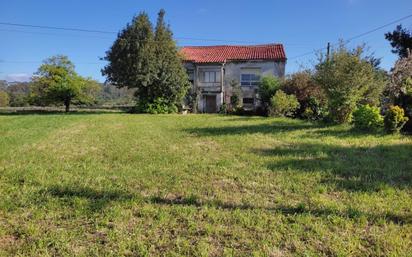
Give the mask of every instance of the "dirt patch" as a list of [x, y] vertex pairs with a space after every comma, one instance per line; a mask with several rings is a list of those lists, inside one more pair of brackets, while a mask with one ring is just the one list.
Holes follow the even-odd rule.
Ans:
[[3, 235], [5, 236], [0, 236], [0, 248], [2, 249], [6, 249], [16, 245], [19, 243], [19, 239], [15, 236], [9, 235]]

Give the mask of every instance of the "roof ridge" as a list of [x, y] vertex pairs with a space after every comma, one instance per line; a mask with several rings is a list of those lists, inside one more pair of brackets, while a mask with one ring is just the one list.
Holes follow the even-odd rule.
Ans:
[[283, 44], [281, 43], [266, 43], [268, 44], [263, 44], [245, 45], [216, 45], [198, 46], [182, 46], [182, 48], [204, 48], [221, 47], [259, 47], [276, 46], [283, 46]]

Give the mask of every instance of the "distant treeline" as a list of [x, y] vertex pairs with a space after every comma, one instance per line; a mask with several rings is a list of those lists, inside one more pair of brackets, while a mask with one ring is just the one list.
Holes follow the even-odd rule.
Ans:
[[[25, 107], [33, 105], [30, 98], [31, 94], [31, 88], [32, 82], [15, 82], [9, 83], [3, 80], [0, 80], [0, 93], [4, 95], [2, 100], [0, 100], [0, 106], [21, 107]], [[121, 106], [134, 105], [135, 103], [134, 90], [125, 88], [118, 88], [112, 85], [103, 83], [98, 83], [102, 90], [99, 90], [96, 96], [95, 101], [91, 106]]]

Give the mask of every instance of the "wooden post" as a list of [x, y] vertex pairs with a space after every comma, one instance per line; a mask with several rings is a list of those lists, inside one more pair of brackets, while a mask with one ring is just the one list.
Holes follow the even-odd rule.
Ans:
[[330, 42], [328, 42], [327, 45], [327, 58], [326, 58], [328, 62], [330, 58]]

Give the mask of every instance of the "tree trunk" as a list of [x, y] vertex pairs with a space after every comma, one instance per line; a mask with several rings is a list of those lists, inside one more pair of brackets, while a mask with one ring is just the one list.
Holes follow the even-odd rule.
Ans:
[[65, 111], [66, 113], [70, 111], [70, 101], [71, 103], [70, 99], [68, 99], [64, 101], [65, 109]]

